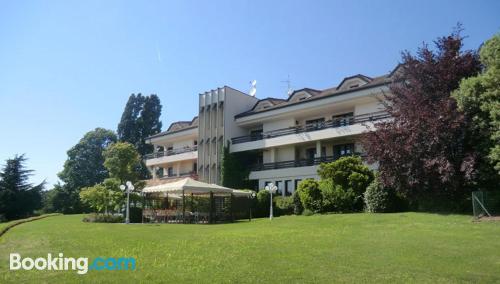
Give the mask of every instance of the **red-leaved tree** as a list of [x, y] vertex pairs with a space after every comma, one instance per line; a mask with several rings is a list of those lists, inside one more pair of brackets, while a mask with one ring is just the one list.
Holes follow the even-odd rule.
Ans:
[[475, 171], [475, 155], [467, 144], [464, 115], [458, 111], [455, 100], [450, 97], [451, 92], [458, 87], [461, 79], [474, 75], [480, 70], [480, 64], [476, 52], [462, 50], [462, 38], [459, 30], [448, 36], [439, 38], [434, 42], [436, 49], [432, 50], [425, 44], [413, 55], [406, 51], [402, 55], [402, 63], [390, 88], [390, 93], [386, 95], [386, 108], [394, 120], [376, 124], [376, 131], [364, 134], [363, 145], [367, 152], [369, 161], [379, 163], [379, 172], [381, 181], [385, 186], [393, 188], [412, 202], [435, 199], [442, 200], [459, 201], [467, 190], [467, 185], [473, 180]]

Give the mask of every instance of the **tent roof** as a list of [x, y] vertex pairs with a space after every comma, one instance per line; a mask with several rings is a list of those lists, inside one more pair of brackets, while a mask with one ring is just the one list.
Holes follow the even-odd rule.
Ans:
[[194, 194], [208, 193], [212, 192], [215, 193], [232, 193], [233, 191], [232, 189], [220, 186], [214, 184], [210, 184], [198, 181], [188, 177], [181, 180], [170, 183], [162, 184], [154, 186], [147, 187], [142, 190], [145, 193], [162, 192], [182, 194], [182, 193], [187, 194], [193, 193]]

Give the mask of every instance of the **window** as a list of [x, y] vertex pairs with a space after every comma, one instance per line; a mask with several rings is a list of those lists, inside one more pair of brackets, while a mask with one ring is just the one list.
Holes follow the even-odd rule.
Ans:
[[173, 167], [168, 167], [167, 172], [167, 176], [173, 176]]
[[332, 117], [333, 125], [334, 127], [338, 127], [345, 126], [352, 124], [354, 120], [353, 117], [353, 113], [351, 112], [349, 113], [342, 114], [340, 115], [336, 115]]
[[270, 184], [271, 183], [273, 183], [269, 181], [265, 181], [264, 184], [264, 188]]
[[193, 141], [194, 146], [197, 146], [198, 145], [198, 141], [196, 140]]
[[285, 196], [289, 196], [293, 194], [292, 185], [292, 180], [285, 180], [285, 188], [284, 190]]
[[295, 179], [294, 184], [294, 190], [295, 192], [298, 188], [299, 183], [300, 185], [301, 180], [302, 179]]
[[306, 149], [306, 159], [311, 161], [314, 160], [316, 152], [316, 149], [314, 148], [308, 148], [310, 149]]
[[250, 132], [250, 136], [252, 141], [256, 140], [260, 140], [262, 137], [263, 130], [261, 129], [257, 129], [255, 130], [251, 130]]
[[275, 184], [277, 188], [276, 193], [277, 196], [282, 195], [283, 195], [283, 182], [281, 181], [276, 181]]
[[192, 169], [193, 173], [197, 173], [197, 162], [194, 162], [193, 167], [193, 171]]
[[309, 132], [311, 130], [320, 129], [324, 124], [324, 118], [317, 118], [319, 119], [307, 120], [306, 123], [306, 128]]
[[354, 144], [352, 143], [348, 144], [344, 144], [338, 145], [333, 146], [333, 153], [334, 159], [337, 159], [344, 156], [348, 156], [353, 154], [354, 152]]

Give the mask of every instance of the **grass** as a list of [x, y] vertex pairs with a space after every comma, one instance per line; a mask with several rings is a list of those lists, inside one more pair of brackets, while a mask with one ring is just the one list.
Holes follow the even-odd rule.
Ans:
[[[51, 217], [17, 226], [0, 238], [0, 282], [39, 282], [64, 283], [77, 281], [92, 282], [138, 282], [207, 283], [236, 282], [240, 283], [365, 282], [500, 282], [500, 222], [472, 223], [469, 216], [414, 213], [398, 213], [394, 214], [354, 214], [311, 216], [289, 216], [277, 218], [271, 222], [265, 219], [219, 225], [134, 225], [81, 223], [82, 215], [72, 215]], [[44, 256], [61, 252], [66, 256], [95, 258], [99, 256], [112, 257], [136, 257], [138, 268], [134, 271], [91, 271], [85, 275], [79, 275], [75, 272], [49, 271], [8, 271], [8, 256], [9, 252], [18, 252], [23, 256]]]

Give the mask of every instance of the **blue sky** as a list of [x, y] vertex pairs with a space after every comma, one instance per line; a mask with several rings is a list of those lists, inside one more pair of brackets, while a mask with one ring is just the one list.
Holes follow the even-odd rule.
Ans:
[[500, 1], [305, 1], [1, 1], [0, 6], [0, 162], [24, 152], [29, 159], [28, 167], [36, 171], [33, 183], [46, 179], [50, 185], [57, 181], [56, 175], [62, 168], [68, 150], [88, 131], [98, 127], [116, 130], [125, 103], [131, 93], [158, 94], [163, 105], [162, 120], [166, 129], [171, 121], [191, 119], [197, 112], [198, 93], [225, 85], [248, 92], [250, 79], [258, 80], [257, 97], [285, 97], [287, 86], [282, 81], [290, 76], [292, 88], [310, 87], [320, 89], [335, 86], [344, 77], [359, 73], [374, 77], [389, 72], [398, 63], [402, 49], [413, 51], [425, 41], [430, 42], [439, 36], [448, 34], [459, 20], [464, 24], [467, 49], [476, 48], [485, 40], [500, 31]]

